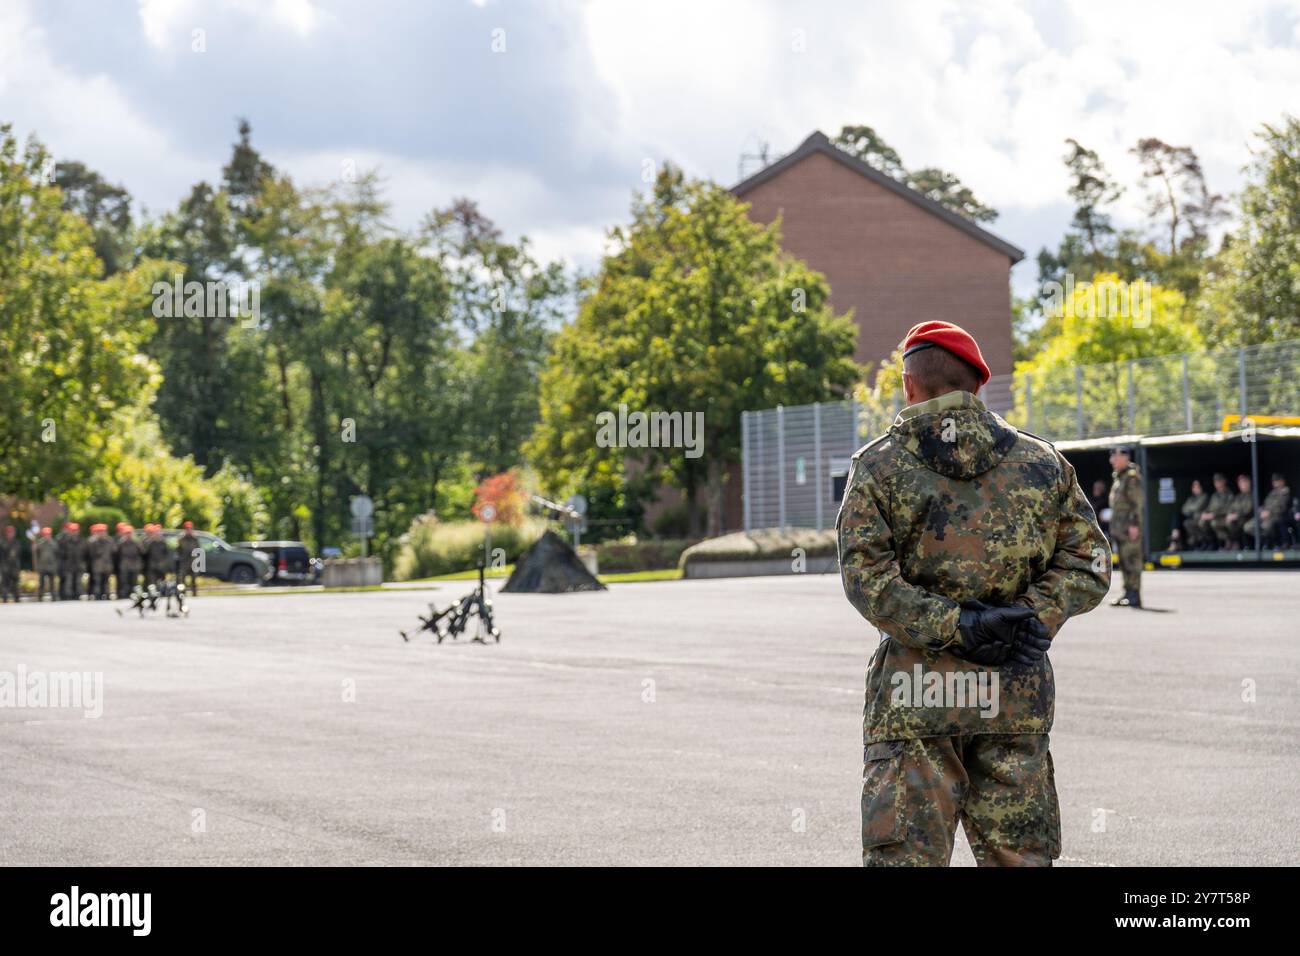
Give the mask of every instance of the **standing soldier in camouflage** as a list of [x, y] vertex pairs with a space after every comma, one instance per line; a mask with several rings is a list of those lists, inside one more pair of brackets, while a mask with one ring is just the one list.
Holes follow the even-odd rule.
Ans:
[[119, 526], [119, 533], [116, 541], [118, 560], [117, 592], [119, 597], [127, 598], [134, 589], [143, 566], [143, 556], [139, 545], [134, 536], [134, 529], [130, 524], [124, 523]]
[[42, 601], [47, 590], [52, 601], [57, 600], [56, 578], [59, 568], [58, 554], [51, 527], [41, 527], [40, 535], [33, 543], [33, 564], [38, 577], [38, 601]]
[[1115, 542], [1115, 550], [1122, 573], [1124, 594], [1110, 603], [1114, 606], [1141, 608], [1140, 582], [1144, 559], [1142, 535], [1143, 509], [1143, 493], [1140, 472], [1131, 460], [1131, 450], [1126, 447], [1117, 447], [1111, 450], [1110, 463], [1114, 469], [1109, 500], [1111, 515], [1109, 526]]
[[107, 536], [107, 524], [98, 523], [91, 526], [91, 538], [87, 545], [88, 560], [90, 567], [90, 597], [96, 601], [109, 599], [109, 579], [113, 572], [115, 549], [114, 542]]
[[41, 528], [39, 537], [31, 543], [31, 563], [36, 567], [36, 600], [45, 601], [45, 593], [49, 592], [49, 601], [59, 601], [59, 592], [54, 581], [59, 571], [59, 549], [55, 544], [53, 528]]
[[113, 533], [111, 537], [114, 547], [113, 568], [112, 572], [114, 585], [113, 594], [114, 598], [122, 597], [122, 574], [120, 564], [121, 557], [120, 553], [119, 540], [126, 525], [125, 521], [119, 521], [115, 524]]
[[19, 601], [19, 583], [21, 567], [21, 544], [12, 525], [5, 525], [4, 536], [0, 540], [0, 597], [6, 604], [11, 598], [15, 603]]
[[1060, 853], [1059, 812], [1048, 739], [1054, 712], [1053, 673], [1045, 652], [1067, 619], [1096, 607], [1109, 588], [1110, 550], [1071, 466], [1050, 443], [1011, 427], [975, 397], [990, 375], [973, 337], [947, 322], [916, 325], [904, 340], [904, 388], [908, 403], [886, 434], [857, 452], [837, 521], [841, 573], [846, 595], [857, 610], [882, 633], [867, 673], [862, 831], [863, 865], [948, 865], [960, 821], [979, 865], [1049, 865]]
[[154, 585], [165, 581], [172, 565], [173, 558], [164, 538], [161, 534], [161, 526], [157, 524], [146, 524], [146, 536], [144, 548], [145, 556], [145, 577], [146, 585]]
[[1279, 473], [1273, 473], [1271, 477], [1272, 488], [1262, 504], [1257, 519], [1251, 519], [1245, 526], [1245, 532], [1249, 540], [1253, 543], [1256, 525], [1258, 523], [1262, 545], [1271, 547], [1280, 542], [1280, 530], [1290, 525], [1292, 493], [1283, 475]]
[[[1237, 479], [1238, 492], [1232, 499], [1225, 518], [1225, 523], [1227, 534], [1227, 547], [1231, 550], [1241, 550], [1243, 546], [1244, 527], [1253, 520], [1255, 505], [1250, 475], [1240, 474]], [[1253, 548], [1253, 529], [1251, 545]]]
[[190, 585], [187, 589], [190, 595], [198, 595], [197, 575], [194, 570], [195, 552], [200, 550], [200, 543], [193, 531], [193, 523], [187, 519], [183, 524], [183, 532], [178, 541], [176, 557], [176, 584], [183, 584], [188, 577]]
[[84, 543], [80, 535], [80, 525], [76, 522], [66, 522], [57, 540], [59, 563], [59, 583], [61, 600], [76, 600], [80, 598], [81, 579], [85, 562]]
[[1226, 547], [1228, 542], [1228, 529], [1227, 516], [1234, 496], [1227, 483], [1226, 474], [1216, 473], [1213, 477], [1214, 490], [1210, 497], [1206, 510], [1201, 516], [1201, 527], [1207, 541], [1214, 543], [1218, 548]]
[[52, 529], [47, 526], [42, 528], [32, 547], [34, 568], [38, 576], [38, 601], [42, 601], [48, 590], [51, 601], [59, 600], [56, 580], [59, 567], [57, 546], [53, 537]]

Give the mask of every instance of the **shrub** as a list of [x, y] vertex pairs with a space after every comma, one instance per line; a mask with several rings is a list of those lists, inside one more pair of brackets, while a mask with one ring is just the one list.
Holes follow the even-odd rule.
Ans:
[[80, 524], [83, 536], [88, 536], [90, 527], [98, 522], [106, 524], [110, 535], [116, 534], [116, 525], [120, 522], [130, 522], [129, 518], [121, 509], [112, 506], [90, 505], [89, 507], [82, 509], [74, 520]]
[[597, 546], [599, 566], [602, 573], [614, 573], [661, 570], [677, 567], [682, 552], [693, 543], [690, 539], [679, 538], [675, 539], [655, 539], [643, 541], [620, 541], [604, 543]]
[[683, 502], [668, 507], [653, 520], [651, 530], [656, 536], [668, 538], [684, 538], [689, 532], [689, 523], [687, 505]]
[[684, 571], [691, 562], [746, 560], [763, 560], [775, 558], [791, 558], [794, 548], [802, 548], [807, 557], [831, 556], [837, 554], [837, 537], [834, 529], [820, 530], [792, 528], [757, 529], [751, 533], [738, 532], [706, 540], [687, 548], [682, 554], [679, 565]]
[[[474, 569], [483, 552], [485, 525], [480, 521], [441, 522], [433, 515], [423, 515], [414, 521], [398, 547], [393, 564], [393, 578], [399, 581], [410, 580]], [[546, 521], [525, 516], [518, 526], [492, 525], [491, 549], [503, 549], [506, 562], [513, 561], [539, 538], [546, 529]]]

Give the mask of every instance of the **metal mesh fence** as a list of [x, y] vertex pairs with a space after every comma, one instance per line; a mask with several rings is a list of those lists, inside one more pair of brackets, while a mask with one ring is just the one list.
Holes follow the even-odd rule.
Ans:
[[[1065, 367], [1055, 372], [994, 376], [980, 393], [986, 404], [1016, 426], [1054, 441], [1124, 435], [1160, 435], [1221, 430], [1228, 415], [1254, 419], [1300, 416], [1300, 340], [1226, 351], [1168, 355], [1116, 363]], [[742, 456], [745, 529], [780, 527], [828, 528], [833, 525], [851, 455], [865, 442], [883, 433], [904, 403], [900, 394], [869, 402], [848, 401], [743, 412], [742, 418]]]

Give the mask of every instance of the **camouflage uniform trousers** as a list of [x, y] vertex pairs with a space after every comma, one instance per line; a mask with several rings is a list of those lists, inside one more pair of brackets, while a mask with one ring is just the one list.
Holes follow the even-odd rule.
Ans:
[[1143, 567], [1142, 542], [1140, 537], [1135, 541], [1129, 540], [1126, 535], [1117, 540], [1117, 546], [1115, 551], [1122, 574], [1124, 590], [1140, 591], [1140, 580]]
[[1059, 807], [1047, 734], [981, 734], [886, 741], [867, 746], [862, 801], [863, 866], [948, 866], [950, 861], [959, 820], [979, 866], [1049, 866], [1060, 853]]

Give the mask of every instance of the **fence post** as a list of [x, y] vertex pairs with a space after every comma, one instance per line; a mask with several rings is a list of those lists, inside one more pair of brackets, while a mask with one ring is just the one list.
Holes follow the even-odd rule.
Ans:
[[749, 426], [752, 414], [748, 411], [742, 411], [742, 469], [743, 491], [743, 509], [744, 529], [746, 533], [750, 533], [752, 529], [752, 506], [751, 475], [753, 464], [751, 453]]
[[1182, 377], [1185, 417], [1186, 431], [1191, 432], [1194, 426], [1189, 381], [1189, 357], [1187, 353], [1183, 353], [1182, 358]]
[[1076, 385], [1077, 427], [1078, 433], [1077, 437], [1081, 440], [1085, 438], [1085, 422], [1083, 402], [1083, 379], [1082, 366], [1075, 365], [1075, 371]]
[[[756, 425], [755, 434], [757, 449], [756, 459], [766, 468], [766, 455], [764, 433], [764, 420], [767, 410], [756, 411], [754, 417]], [[759, 486], [759, 494], [762, 499], [762, 506], [763, 510], [759, 512], [759, 521], [765, 521], [770, 520], [769, 515], [765, 508], [770, 507], [770, 501], [767, 497], [768, 491], [765, 470], [756, 472], [755, 481]]]
[[785, 460], [785, 440], [783, 406], [779, 404], [776, 409], [778, 452], [778, 526], [783, 529], [786, 525]]
[[1032, 432], [1033, 430], [1033, 392], [1032, 373], [1026, 373], [1025, 378], [1026, 410], [1026, 430]]
[[815, 514], [816, 525], [819, 530], [823, 529], [823, 511], [825, 494], [822, 479], [821, 402], [815, 402], [813, 408], [814, 438], [814, 449], [815, 463], [814, 474]]
[[1238, 349], [1239, 393], [1240, 416], [1241, 420], [1239, 424], [1244, 427], [1248, 414], [1247, 387], [1246, 377], [1245, 348]]
[[1133, 360], [1128, 360], [1127, 367], [1128, 384], [1127, 391], [1127, 431], [1130, 435], [1134, 433], [1135, 425], [1134, 390], [1134, 364]]

